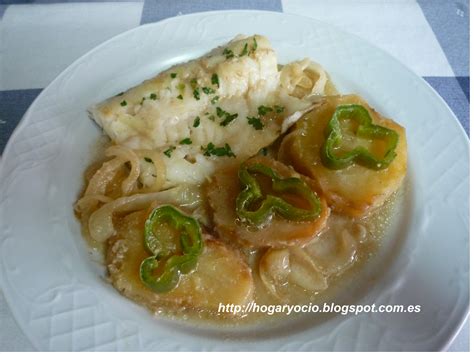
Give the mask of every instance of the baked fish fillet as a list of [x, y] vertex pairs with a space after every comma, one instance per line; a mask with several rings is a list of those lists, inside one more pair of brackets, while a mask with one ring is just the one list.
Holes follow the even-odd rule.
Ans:
[[[216, 160], [225, 160], [226, 155], [240, 161], [254, 155], [262, 148], [270, 144], [293, 122], [297, 120], [312, 104], [311, 96], [323, 94], [326, 86], [327, 76], [320, 66], [307, 60], [292, 63], [279, 70], [276, 54], [267, 38], [258, 35], [248, 37], [238, 36], [227, 44], [217, 48], [200, 58], [173, 67], [129, 90], [94, 106], [89, 111], [92, 117], [104, 130], [114, 143], [134, 149], [154, 149], [166, 153], [165, 163], [170, 171], [178, 169], [179, 176], [175, 183], [200, 181], [212, 172]], [[215, 149], [227, 147], [226, 153], [223, 157]], [[193, 176], [183, 177], [183, 167]], [[174, 176], [169, 176], [168, 180], [173, 184]], [[187, 161], [176, 166], [184, 157]], [[194, 163], [194, 168], [188, 168]]]

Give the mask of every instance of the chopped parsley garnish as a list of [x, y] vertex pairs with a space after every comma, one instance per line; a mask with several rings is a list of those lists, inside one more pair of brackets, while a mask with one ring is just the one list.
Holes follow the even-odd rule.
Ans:
[[217, 86], [218, 88], [220, 87], [219, 78], [217, 74], [215, 73], [214, 73], [211, 78], [211, 82], [212, 84]]
[[197, 84], [197, 80], [198, 79], [194, 78], [190, 80], [190, 84], [193, 89], [196, 88], [198, 83]]
[[141, 99], [140, 105], [144, 105], [143, 104], [146, 99], [145, 97], [142, 97], [142, 101]]
[[170, 158], [172, 153], [176, 148], [175, 146], [170, 146], [168, 149], [163, 152], [168, 158]]
[[232, 114], [226, 111], [219, 107], [216, 107], [216, 113], [219, 118], [225, 117], [224, 118], [224, 120], [219, 124], [222, 126], [226, 126], [229, 124], [238, 117], [238, 113]]
[[144, 157], [144, 160], [149, 163], [152, 163], [153, 162], [151, 158], [147, 157]]
[[218, 101], [220, 97], [218, 96], [216, 96], [211, 99], [211, 104], [214, 104], [218, 102], [216, 101]]
[[116, 97], [121, 96], [125, 93], [123, 92], [121, 92], [117, 94]]
[[267, 156], [268, 152], [268, 148], [267, 147], [263, 147], [265, 148], [260, 149], [259, 153], [264, 156]]
[[182, 140], [179, 143], [182, 145], [190, 145], [192, 144], [192, 140], [190, 138], [186, 138]]
[[183, 96], [181, 94], [177, 96], [177, 99], [183, 100]]
[[200, 100], [200, 95], [199, 88], [195, 88], [193, 91], [193, 95], [196, 100]]
[[210, 94], [214, 94], [216, 91], [214, 89], [207, 87], [203, 87], [202, 90], [205, 94], [209, 95]]
[[214, 122], [215, 120], [215, 116], [214, 115], [210, 115], [209, 117], [208, 115], [208, 119]]
[[238, 117], [238, 113], [232, 114], [231, 114], [227, 112], [226, 111], [225, 118], [220, 124], [222, 126], [227, 126], [229, 124]]
[[234, 55], [233, 51], [227, 48], [225, 50], [224, 48], [223, 55], [225, 55], [226, 59], [229, 59], [234, 57]]
[[126, 106], [127, 105], [127, 101], [123, 100], [120, 104], [122, 106]]
[[176, 78], [177, 77], [177, 73], [171, 73], [170, 76], [172, 78]]
[[218, 117], [221, 117], [225, 115], [226, 111], [225, 111], [219, 107], [216, 107], [216, 113]]
[[200, 117], [198, 116], [194, 119], [193, 126], [194, 128], [198, 127], [200, 124]]
[[234, 153], [232, 151], [230, 147], [227, 143], [222, 147], [217, 147], [212, 143], [207, 143], [209, 144], [205, 147], [201, 147], [201, 148], [204, 152], [205, 157], [206, 156], [210, 156], [212, 155], [217, 156], [221, 156], [236, 157]]
[[244, 56], [248, 54], [248, 43], [245, 43], [245, 44], [240, 54], [239, 55], [240, 57]]
[[258, 107], [258, 114], [259, 116], [263, 116], [272, 111], [274, 110], [270, 107], [264, 106], [262, 105]]
[[152, 100], [156, 100], [157, 99], [157, 95], [155, 93], [151, 93], [149, 98]]
[[248, 123], [248, 124], [253, 126], [255, 130], [262, 130], [264, 126], [260, 118], [252, 117], [247, 117]]
[[253, 38], [253, 45], [252, 50], [254, 53], [257, 49], [257, 45], [258, 47], [257, 42], [255, 36]]
[[285, 109], [285, 107], [277, 105], [273, 105], [275, 106], [273, 107], [276, 113], [282, 113]]

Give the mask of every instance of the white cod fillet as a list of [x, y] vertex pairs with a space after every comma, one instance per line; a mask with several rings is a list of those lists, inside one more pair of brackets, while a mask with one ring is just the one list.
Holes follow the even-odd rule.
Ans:
[[[250, 37], [239, 36], [228, 43], [195, 60], [175, 66], [131, 89], [94, 106], [89, 109], [91, 116], [104, 130], [114, 143], [137, 149], [155, 149], [165, 152], [171, 150], [165, 159], [167, 168], [180, 178], [166, 176], [170, 185], [186, 182], [199, 182], [211, 174], [217, 162], [228, 158], [205, 153], [205, 148], [211, 142], [215, 148], [229, 146], [237, 161], [246, 159], [274, 141], [288, 126], [288, 121], [294, 122], [310, 105], [312, 101], [291, 92], [301, 80], [280, 80], [276, 54], [266, 37], [255, 35]], [[270, 108], [262, 114], [261, 105]], [[253, 117], [261, 121], [261, 126], [254, 120], [248, 120]], [[314, 94], [313, 87], [308, 87], [308, 93]], [[196, 163], [207, 159], [210, 163]], [[293, 88], [287, 83], [295, 81]], [[316, 82], [320, 76], [327, 76], [316, 74]]]

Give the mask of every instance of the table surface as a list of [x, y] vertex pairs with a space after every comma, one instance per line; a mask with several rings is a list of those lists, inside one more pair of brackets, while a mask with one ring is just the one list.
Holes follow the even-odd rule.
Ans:
[[[309, 16], [338, 26], [343, 29], [356, 34], [390, 53], [422, 77], [439, 93], [452, 109], [468, 135], [470, 95], [469, 88], [469, 0], [380, 0], [376, 1], [356, 0], [227, 0], [144, 0], [138, 1], [36, 0], [0, 0], [0, 155], [11, 134], [26, 110], [39, 93], [63, 70], [77, 58], [102, 42], [120, 33], [143, 24], [189, 13], [214, 10], [251, 9], [274, 11]], [[34, 349], [19, 328], [13, 318], [0, 289], [0, 351], [29, 351]], [[450, 351], [469, 351], [469, 319], [448, 349]]]

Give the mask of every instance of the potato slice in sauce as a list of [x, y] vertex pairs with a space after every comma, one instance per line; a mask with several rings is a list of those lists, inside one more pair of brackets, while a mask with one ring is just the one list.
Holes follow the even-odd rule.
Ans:
[[155, 313], [163, 309], [174, 309], [178, 312], [189, 310], [196, 312], [205, 312], [217, 314], [219, 303], [229, 304], [244, 305], [253, 300], [254, 286], [251, 270], [240, 255], [217, 240], [211, 239], [209, 235], [203, 234], [204, 242], [204, 249], [198, 260], [197, 268], [190, 274], [182, 275], [178, 287], [166, 293], [155, 293], [140, 281], [139, 272], [141, 262], [150, 255], [145, 249], [143, 236], [144, 228], [144, 223], [148, 215], [148, 211], [140, 211], [125, 216], [120, 224], [117, 235], [110, 239], [106, 258], [111, 282], [115, 288], [127, 297], [145, 306]]
[[[238, 174], [238, 166], [233, 166], [217, 172], [207, 187], [208, 198], [213, 214], [214, 222], [221, 237], [226, 240], [252, 247], [284, 247], [294, 245], [304, 245], [313, 239], [324, 227], [330, 212], [325, 199], [320, 197], [321, 211], [316, 219], [309, 221], [295, 221], [287, 220], [275, 214], [270, 222], [263, 227], [250, 227], [239, 220], [236, 211], [236, 199], [241, 190]], [[268, 157], [259, 156], [248, 160], [245, 164], [250, 165], [259, 163], [271, 168], [282, 178], [294, 177], [302, 178], [315, 194], [317, 194], [317, 187], [313, 180], [301, 176], [292, 169], [281, 163]]]
[[[298, 172], [316, 179], [329, 204], [334, 210], [351, 216], [360, 217], [367, 215], [371, 210], [382, 205], [386, 199], [400, 187], [407, 170], [407, 144], [404, 128], [395, 122], [382, 116], [373, 109], [360, 97], [356, 95], [349, 95], [345, 96], [333, 96], [324, 98], [314, 110], [308, 113], [297, 122], [295, 130], [285, 137], [280, 147], [279, 154], [279, 160], [292, 165]], [[326, 138], [325, 131], [328, 123], [338, 106], [352, 104], [360, 105], [366, 108], [372, 120], [372, 124], [379, 125], [395, 131], [399, 136], [395, 159], [385, 169], [375, 170], [356, 164], [343, 169], [335, 170], [325, 167], [321, 160], [320, 151]], [[385, 145], [375, 140], [359, 139], [353, 135], [341, 143], [350, 146], [364, 145], [375, 155], [382, 155]]]

